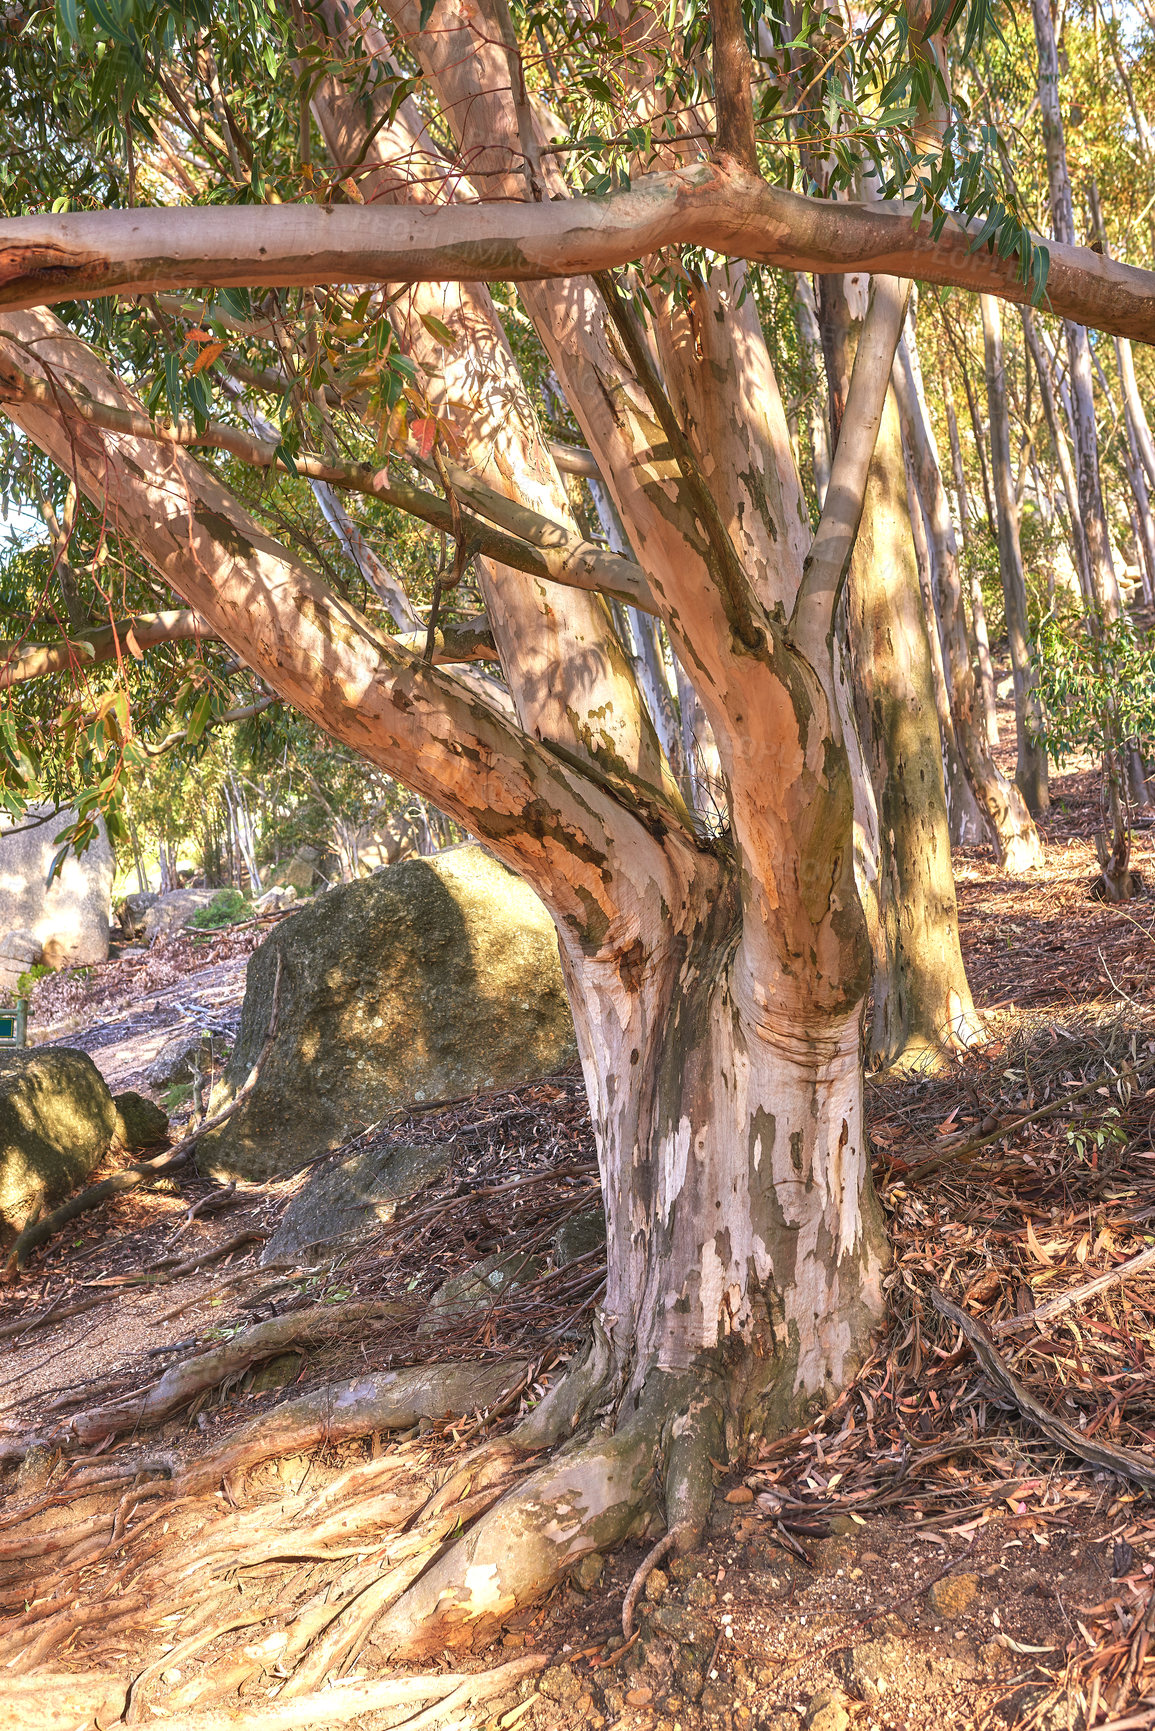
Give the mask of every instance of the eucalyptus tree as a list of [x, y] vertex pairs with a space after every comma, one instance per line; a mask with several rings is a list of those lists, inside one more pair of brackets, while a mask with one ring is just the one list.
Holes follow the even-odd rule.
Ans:
[[[286, 16], [230, 43], [223, 21], [139, 12], [124, 39], [66, 8], [82, 59], [122, 53], [167, 98], [137, 130], [123, 191], [165, 187], [173, 205], [28, 215], [0, 224], [0, 386], [5, 412], [205, 624], [282, 698], [444, 811], [535, 885], [557, 926], [598, 1144], [608, 1229], [608, 1284], [590, 1342], [513, 1437], [513, 1446], [554, 1451], [422, 1575], [380, 1621], [378, 1646], [411, 1654], [484, 1638], [586, 1552], [665, 1523], [685, 1545], [701, 1530], [716, 1460], [789, 1422], [852, 1377], [881, 1315], [886, 1246], [863, 1134], [861, 1036], [871, 954], [854, 878], [854, 741], [838, 651], [839, 612], [904, 314], [907, 276], [980, 287], [1022, 303], [1046, 289], [1059, 311], [1141, 339], [1155, 335], [1152, 277], [1068, 245], [1044, 253], [995, 200], [983, 145], [956, 116], [923, 142], [917, 117], [950, 100], [942, 71], [946, 13], [814, 19], [836, 115], [829, 192], [872, 186], [870, 202], [793, 190], [790, 128], [775, 119], [795, 81], [796, 24], [768, 9], [511, 14], [500, 0], [387, 0], [377, 11], [302, 20]], [[749, 274], [754, 266], [875, 273], [817, 530], [812, 529]], [[423, 632], [401, 630], [375, 602], [359, 606], [268, 527], [252, 472], [281, 469], [417, 514], [447, 538]], [[655, 616], [710, 724], [724, 785], [723, 823], [707, 827], [685, 803], [614, 628], [607, 597]], [[590, 540], [549, 436], [578, 433], [615, 505], [631, 555]], [[211, 367], [284, 406], [277, 443], [206, 401]], [[549, 427], [533, 368], [550, 370], [573, 426]], [[264, 339], [264, 352], [229, 356], [232, 319]], [[289, 116], [293, 171], [265, 160], [265, 138], [283, 140]], [[498, 689], [468, 679], [461, 657], [501, 670]], [[137, 390], [107, 361], [136, 343]], [[476, 580], [476, 614], [441, 613]], [[216, 470], [189, 454], [198, 444], [229, 453]], [[311, 101], [331, 163], [318, 167]], [[210, 290], [271, 291], [222, 302]]]

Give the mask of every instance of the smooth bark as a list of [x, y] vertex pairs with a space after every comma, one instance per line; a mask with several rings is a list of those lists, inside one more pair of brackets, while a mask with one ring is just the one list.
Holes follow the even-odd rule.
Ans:
[[[611, 270], [671, 246], [694, 245], [793, 272], [886, 274], [995, 294], [1020, 305], [1029, 302], [1032, 288], [1022, 282], [1017, 261], [972, 244], [980, 222], [950, 222], [936, 241], [927, 218], [914, 227], [910, 207], [896, 200], [880, 204], [835, 203], [774, 188], [735, 166], [700, 162], [670, 172], [641, 176], [628, 191], [534, 203], [390, 210], [375, 207], [299, 205], [135, 209], [11, 218], [0, 222], [0, 307], [16, 310], [111, 294], [228, 286], [288, 286], [359, 282], [540, 281]], [[1047, 296], [1054, 313], [1115, 334], [1155, 342], [1155, 284], [1152, 274], [1063, 242], [1051, 241]]]
[[[1117, 617], [1121, 605], [1113, 563], [1100, 473], [1091, 350], [1086, 320], [1065, 314], [1064, 326], [1069, 362], [1072, 421], [1076, 455], [1081, 527], [1086, 542], [1087, 572], [1096, 608], [1105, 620]], [[1057, 241], [1074, 246], [1074, 216], [1060, 102], [1058, 60], [1050, 0], [1031, 0], [1038, 59], [1038, 91], [1047, 164], [1052, 222]]]
[[945, 1050], [971, 1045], [980, 1031], [961, 955], [941, 750], [928, 631], [911, 532], [913, 502], [909, 499], [897, 409], [891, 393], [884, 414], [847, 589], [849, 658], [856, 715], [877, 818], [877, 860], [863, 887], [875, 958], [871, 1050], [877, 1061], [909, 1068], [934, 1066]]
[[1042, 719], [1031, 660], [1025, 582], [1019, 537], [1018, 514], [1012, 474], [1000, 307], [997, 301], [987, 295], [981, 296], [992, 467], [998, 530], [998, 544], [1008, 642], [1014, 680], [1017, 742], [1016, 782], [1033, 818], [1043, 814], [1049, 805], [1046, 753], [1039, 741]]
[[958, 548], [931, 424], [913, 342], [913, 326], [900, 350], [895, 380], [897, 399], [919, 490], [925, 504], [930, 534], [945, 658], [949, 669], [951, 705], [960, 757], [994, 841], [1000, 866], [1015, 874], [1043, 863], [1039, 835], [1018, 787], [1006, 779], [990, 755], [986, 731], [979, 712], [964, 612]]

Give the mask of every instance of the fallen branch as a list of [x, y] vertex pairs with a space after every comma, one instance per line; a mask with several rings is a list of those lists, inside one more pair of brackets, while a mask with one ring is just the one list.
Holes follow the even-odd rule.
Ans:
[[990, 1381], [1051, 1441], [1082, 1459], [1150, 1489], [1155, 1489], [1155, 1462], [1132, 1451], [1111, 1447], [1088, 1437], [1050, 1412], [1017, 1380], [1002, 1359], [989, 1332], [984, 1325], [967, 1314], [932, 1286], [929, 1296], [935, 1308], [948, 1320], [960, 1329]]
[[229, 1104], [160, 1156], [127, 1168], [85, 1189], [41, 1220], [25, 1228], [15, 1240], [8, 1257], [5, 1273], [10, 1278], [13, 1269], [23, 1269], [30, 1253], [41, 1246], [72, 1220], [98, 1206], [111, 1197], [167, 1177], [190, 1160], [199, 1140], [234, 1114], [256, 1085], [261, 1069], [275, 1038], [282, 957], [277, 955], [269, 1028], [260, 1053], [248, 1077]]
[[[1053, 1100], [1033, 1111], [1015, 1118], [1002, 1125], [996, 1130], [944, 1151], [901, 1172], [901, 1181], [919, 1181], [949, 1164], [968, 1160], [976, 1153], [1003, 1140], [1020, 1129], [1053, 1115], [1067, 1105], [1089, 1096], [1118, 1078], [1100, 1076], [1076, 1089]], [[1134, 1073], [1128, 1073], [1129, 1079], [1134, 1079]]]
[[1030, 1325], [1041, 1325], [1066, 1311], [1079, 1305], [1115, 1284], [1155, 1266], [1155, 1245], [1108, 1271], [1065, 1293], [1057, 1295], [1024, 1315], [1004, 1319], [995, 1326], [992, 1334], [1000, 1336]]

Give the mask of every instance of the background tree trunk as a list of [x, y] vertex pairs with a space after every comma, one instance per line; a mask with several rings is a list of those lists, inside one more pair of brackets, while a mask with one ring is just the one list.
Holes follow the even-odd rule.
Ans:
[[899, 351], [895, 380], [899, 410], [911, 453], [912, 465], [927, 508], [956, 735], [960, 756], [994, 841], [1000, 865], [1015, 874], [1043, 863], [1039, 835], [1019, 789], [1005, 778], [990, 756], [985, 730], [976, 714], [976, 693], [964, 615], [957, 544], [918, 366], [913, 323]]
[[1027, 603], [1018, 525], [1018, 513], [1011, 470], [1009, 430], [999, 302], [986, 295], [981, 296], [992, 463], [997, 513], [999, 554], [1009, 649], [1014, 679], [1018, 764], [1015, 778], [1033, 818], [1048, 810], [1049, 800], [1046, 754], [1038, 739], [1042, 718], [1030, 656]]

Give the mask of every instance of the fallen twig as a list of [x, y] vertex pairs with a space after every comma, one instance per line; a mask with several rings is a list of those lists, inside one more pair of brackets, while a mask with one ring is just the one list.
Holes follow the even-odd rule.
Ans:
[[989, 1332], [983, 1324], [968, 1315], [932, 1286], [929, 1295], [934, 1307], [962, 1332], [987, 1376], [1004, 1395], [1053, 1442], [1081, 1458], [1151, 1489], [1155, 1489], [1155, 1463], [1130, 1450], [1109, 1447], [1085, 1435], [1059, 1418], [1042, 1405], [1013, 1375], [1002, 1359]]
[[1155, 1246], [1151, 1246], [1113, 1269], [1065, 1293], [1060, 1294], [1021, 1316], [1017, 1315], [1004, 1319], [993, 1327], [993, 1335], [1001, 1336], [1029, 1325], [1041, 1325], [1056, 1316], [1085, 1302], [1103, 1290], [1155, 1265]]

